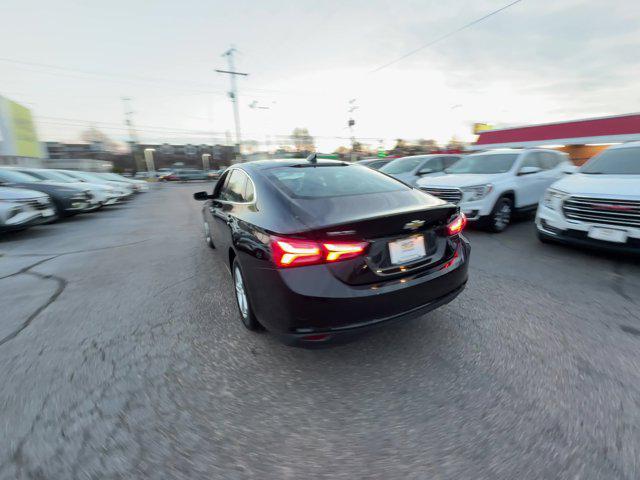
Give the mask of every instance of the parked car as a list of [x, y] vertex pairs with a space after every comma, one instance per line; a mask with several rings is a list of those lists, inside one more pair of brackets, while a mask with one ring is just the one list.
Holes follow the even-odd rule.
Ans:
[[208, 179], [212, 180], [216, 180], [220, 178], [223, 172], [224, 174], [224, 169], [214, 169], [207, 171], [207, 173]]
[[349, 337], [374, 326], [421, 315], [451, 301], [462, 291], [466, 283], [470, 246], [461, 233], [465, 222], [457, 207], [369, 168], [343, 162], [311, 159], [310, 163], [304, 160], [257, 161], [230, 167], [211, 191], [194, 193], [194, 199], [206, 201], [202, 210], [205, 239], [229, 268], [233, 279], [240, 317], [245, 327], [253, 331], [263, 326], [290, 344], [314, 344]]
[[31, 176], [43, 181], [55, 182], [82, 189], [87, 189], [92, 193], [94, 205], [87, 210], [96, 210], [105, 205], [110, 205], [116, 203], [121, 195], [117, 190], [110, 186], [97, 184], [84, 183], [51, 169], [19, 168], [16, 170]]
[[129, 178], [125, 177], [121, 175], [109, 172], [101, 172], [92, 174], [106, 180], [125, 183], [133, 186], [134, 190], [139, 193], [141, 192], [145, 192], [149, 190], [149, 184], [145, 181]]
[[461, 155], [442, 154], [430, 154], [398, 158], [381, 167], [380, 171], [400, 180], [410, 185], [415, 185], [419, 178], [430, 176], [428, 177], [443, 175], [445, 169], [450, 167], [456, 163], [461, 157]]
[[136, 179], [140, 180], [145, 179], [157, 179], [167, 173], [164, 171], [158, 171], [150, 172], [144, 171], [140, 171], [135, 174], [133, 178]]
[[171, 181], [186, 181], [205, 180], [209, 180], [208, 173], [202, 170], [192, 169], [177, 169], [165, 176], [160, 178], [160, 180]]
[[366, 158], [368, 159], [363, 159], [356, 162], [360, 165], [366, 166], [373, 169], [378, 170], [392, 161], [395, 158]]
[[640, 142], [631, 142], [608, 148], [591, 159], [574, 174], [557, 181], [546, 192], [540, 203], [536, 217], [536, 224], [539, 238], [543, 241], [555, 241], [640, 252]]
[[58, 217], [68, 216], [87, 211], [93, 209], [93, 197], [88, 189], [83, 189], [66, 185], [64, 183], [50, 182], [40, 180], [35, 177], [7, 168], [0, 168], [0, 185], [5, 186], [26, 188], [30, 190], [39, 191], [49, 195], [53, 203], [55, 212]]
[[446, 175], [436, 178], [426, 178], [418, 181], [417, 186], [425, 192], [458, 205], [469, 220], [494, 232], [503, 232], [510, 223], [514, 212], [534, 212], [547, 187], [560, 178], [573, 171], [574, 167], [565, 153], [554, 150], [544, 149], [518, 150], [514, 149], [498, 149], [466, 156], [454, 165], [446, 170]]
[[131, 197], [134, 192], [134, 187], [126, 182], [113, 181], [101, 178], [90, 173], [72, 170], [55, 170], [77, 180], [86, 183], [107, 185], [111, 186], [119, 190], [122, 194], [119, 200], [125, 200]]
[[55, 210], [50, 198], [48, 195], [37, 191], [19, 188], [0, 187], [0, 232], [21, 230], [37, 224], [52, 222], [56, 217]]

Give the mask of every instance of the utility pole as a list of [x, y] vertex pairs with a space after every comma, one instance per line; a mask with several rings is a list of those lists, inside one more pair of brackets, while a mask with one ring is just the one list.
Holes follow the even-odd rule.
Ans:
[[348, 101], [349, 105], [348, 111], [349, 115], [348, 126], [350, 130], [351, 142], [352, 146], [351, 157], [351, 162], [356, 162], [357, 158], [355, 151], [355, 143], [356, 143], [354, 135], [353, 128], [355, 124], [355, 120], [353, 118], [353, 112], [359, 108], [356, 104], [356, 99], [352, 99]]
[[139, 160], [136, 155], [136, 149], [138, 141], [136, 132], [133, 123], [132, 119], [133, 111], [131, 107], [131, 98], [127, 97], [122, 97], [123, 107], [124, 107], [125, 123], [127, 127], [129, 136], [129, 144], [134, 165], [134, 166], [138, 171], [141, 167]]
[[228, 61], [228, 70], [216, 70], [216, 72], [221, 73], [229, 74], [230, 76], [231, 89], [229, 93], [233, 106], [236, 135], [236, 147], [235, 145], [236, 154], [235, 163], [241, 162], [241, 138], [240, 123], [238, 105], [238, 96], [235, 76], [239, 75], [247, 77], [248, 73], [235, 72], [234, 58], [233, 56], [236, 50], [233, 46], [221, 56], [226, 56]]

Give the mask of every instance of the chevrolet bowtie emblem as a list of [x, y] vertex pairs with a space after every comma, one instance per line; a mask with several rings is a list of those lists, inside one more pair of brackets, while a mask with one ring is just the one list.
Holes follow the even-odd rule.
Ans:
[[425, 224], [425, 220], [413, 220], [413, 221], [406, 223], [403, 228], [406, 229], [412, 230], [416, 230], [421, 227]]

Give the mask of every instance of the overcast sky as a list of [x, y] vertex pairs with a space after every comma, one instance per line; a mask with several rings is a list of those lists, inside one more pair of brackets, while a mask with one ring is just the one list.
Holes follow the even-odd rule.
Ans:
[[[239, 79], [241, 124], [244, 137], [265, 141], [267, 135], [289, 134], [295, 127], [306, 127], [324, 150], [349, 142], [334, 137], [348, 137], [348, 99], [357, 99], [355, 135], [374, 145], [382, 138], [388, 146], [396, 138], [434, 138], [443, 143], [454, 135], [470, 141], [470, 125], [477, 121], [500, 125], [526, 124], [640, 111], [640, 1], [625, 0], [525, 0], [479, 23], [376, 73], [371, 71], [506, 4], [511, 0], [452, 0], [286, 1], [282, 0], [182, 1], [52, 1], [4, 0], [0, 22], [0, 94], [32, 107], [42, 140], [77, 140], [81, 129], [92, 122], [118, 141], [127, 139], [121, 96], [131, 97], [141, 141], [210, 142], [215, 135], [222, 142], [226, 131], [233, 132], [233, 115], [227, 96], [229, 78], [213, 71], [227, 66], [221, 55], [232, 43], [237, 47], [236, 69], [250, 75]], [[249, 108], [253, 101], [264, 108]], [[8, 59], [32, 64], [11, 63]]]

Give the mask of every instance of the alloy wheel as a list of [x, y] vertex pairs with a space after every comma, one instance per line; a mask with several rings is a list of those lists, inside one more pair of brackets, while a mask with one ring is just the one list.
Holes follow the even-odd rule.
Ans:
[[510, 222], [512, 210], [509, 202], [507, 199], [503, 199], [494, 216], [494, 224], [496, 229], [500, 231], [506, 228]]
[[242, 275], [239, 268], [236, 266], [234, 270], [234, 275], [236, 296], [242, 319], [246, 322], [249, 317], [249, 306]]

